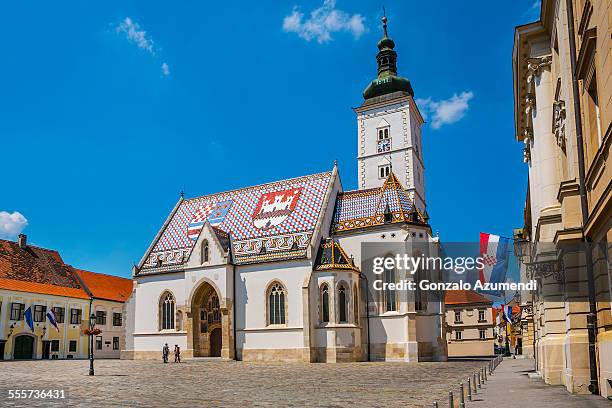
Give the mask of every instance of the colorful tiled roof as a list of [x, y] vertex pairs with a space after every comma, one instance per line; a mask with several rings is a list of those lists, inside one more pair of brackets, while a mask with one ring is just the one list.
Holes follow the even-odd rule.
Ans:
[[359, 270], [355, 265], [353, 260], [349, 258], [338, 242], [336, 242], [332, 239], [329, 238], [322, 241], [319, 250], [315, 264], [315, 270], [324, 270], [341, 269], [359, 271]]
[[188, 258], [205, 222], [231, 236], [232, 253], [234, 261], [238, 264], [252, 263], [304, 257], [317, 222], [320, 216], [324, 198], [331, 185], [332, 171], [275, 182], [180, 201], [149, 250], [140, 266], [137, 274], [151, 272], [156, 268], [166, 270], [168, 266], [182, 265]]
[[22, 249], [16, 241], [0, 240], [0, 278], [4, 281], [3, 288], [37, 293], [54, 294], [65, 297], [66, 290], [78, 297], [87, 296], [70, 266], [65, 264], [57, 251], [45, 249], [30, 245]]
[[79, 269], [76, 269], [76, 272], [92, 294], [94, 298], [114, 301], [119, 302], [125, 302], [131, 294], [133, 286], [132, 280], [114, 276], [91, 272]]
[[408, 222], [426, 224], [426, 222], [392, 171], [381, 187], [340, 193], [337, 199], [332, 228], [332, 232], [335, 233], [376, 226], [388, 223]]
[[454, 290], [450, 291], [445, 291], [445, 304], [448, 305], [475, 304], [492, 304], [492, 301], [487, 298], [481, 294], [477, 292], [469, 290]]

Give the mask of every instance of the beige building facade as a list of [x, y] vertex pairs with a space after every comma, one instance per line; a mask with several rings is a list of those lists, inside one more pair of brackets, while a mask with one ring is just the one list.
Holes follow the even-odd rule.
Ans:
[[494, 330], [494, 316], [492, 302], [485, 297], [473, 291], [458, 290], [446, 292], [445, 297], [446, 338], [449, 358], [458, 357], [476, 357], [493, 356], [495, 339]]
[[514, 233], [518, 243], [528, 241], [527, 249], [521, 251], [523, 279], [537, 278], [539, 282], [537, 293], [523, 294], [521, 301], [522, 310], [523, 350], [525, 355], [535, 357], [538, 370], [548, 384], [563, 384], [570, 392], [583, 393], [592, 392], [607, 396], [612, 395], [612, 338], [610, 244], [612, 240], [612, 171], [609, 157], [612, 138], [612, 3], [604, 0], [542, 0], [540, 21], [516, 27], [513, 55], [516, 139], [525, 143], [524, 159], [529, 169], [528, 191], [525, 212], [525, 229]]

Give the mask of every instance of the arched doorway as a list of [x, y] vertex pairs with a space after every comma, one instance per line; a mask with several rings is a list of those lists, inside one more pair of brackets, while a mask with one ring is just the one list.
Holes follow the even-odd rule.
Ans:
[[194, 356], [201, 357], [220, 356], [222, 347], [222, 318], [219, 295], [215, 289], [208, 283], [203, 283], [198, 289], [193, 298], [191, 308], [193, 319], [193, 350]]
[[34, 351], [34, 337], [27, 335], [20, 335], [15, 337], [14, 344], [14, 348], [13, 359], [32, 359]]

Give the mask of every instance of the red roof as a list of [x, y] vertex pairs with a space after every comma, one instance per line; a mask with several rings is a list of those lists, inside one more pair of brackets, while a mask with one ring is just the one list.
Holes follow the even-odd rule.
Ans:
[[75, 269], [76, 272], [83, 281], [92, 294], [94, 298], [121, 302], [125, 302], [131, 294], [133, 286], [132, 280], [114, 276], [96, 273], [79, 269]]
[[31, 245], [21, 248], [17, 242], [0, 239], [0, 289], [86, 299], [90, 298], [90, 293], [96, 298], [124, 302], [129, 298], [132, 290], [132, 280], [76, 269], [69, 265], [65, 264], [57, 251], [37, 247]]
[[483, 304], [481, 303], [489, 304], [493, 304], [490, 300], [484, 296], [474, 291], [462, 290], [454, 290], [450, 291], [446, 291], [445, 296], [445, 304], [448, 305], [473, 304]]

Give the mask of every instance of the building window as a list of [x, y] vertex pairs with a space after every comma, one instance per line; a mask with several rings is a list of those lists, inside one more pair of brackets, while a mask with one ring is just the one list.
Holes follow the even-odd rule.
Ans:
[[389, 164], [385, 165], [383, 165], [378, 167], [379, 171], [379, 179], [386, 179], [389, 175], [391, 171], [391, 165]]
[[173, 295], [170, 293], [166, 293], [161, 299], [160, 307], [161, 311], [160, 315], [161, 317], [161, 323], [160, 325], [162, 330], [174, 329], [175, 325], [175, 314], [174, 316], [175, 308], [175, 301]]
[[391, 146], [390, 131], [388, 126], [384, 128], [379, 128], [377, 135], [377, 151], [378, 153], [390, 151], [391, 150]]
[[202, 241], [201, 248], [201, 262], [204, 263], [209, 261], [209, 243], [207, 239], [205, 239]]
[[320, 319], [321, 323], [329, 323], [329, 290], [328, 286], [325, 282], [321, 287], [320, 292], [320, 303], [321, 307], [320, 314]]
[[357, 285], [354, 285], [353, 290], [353, 308], [354, 322], [356, 325], [359, 324], [359, 301], [358, 294]]
[[282, 286], [278, 283], [274, 283], [270, 288], [268, 297], [269, 309], [268, 316], [269, 314], [268, 322], [270, 325], [281, 324], [285, 324], [286, 320], [285, 311], [286, 295], [285, 291]]
[[462, 331], [455, 331], [455, 340], [462, 340]]
[[486, 339], [486, 331], [484, 330], [479, 330], [479, 339], [484, 340]]
[[96, 349], [98, 350], [102, 350], [102, 345], [103, 341], [102, 340], [102, 336], [96, 336]]
[[54, 352], [59, 352], [59, 340], [52, 340], [51, 343], [51, 351]]
[[34, 314], [33, 318], [35, 322], [41, 322], [45, 321], [46, 311], [46, 306], [40, 305], [35, 305], [34, 308]]
[[65, 309], [62, 307], [54, 307], [53, 309], [57, 323], [64, 323], [65, 316]]
[[340, 284], [338, 287], [338, 321], [341, 323], [347, 323], [347, 292], [346, 288], [344, 284]]
[[75, 340], [70, 340], [69, 343], [69, 352], [76, 352], [77, 350], [77, 341]]
[[113, 337], [113, 350], [119, 350], [119, 337]]
[[454, 322], [456, 323], [460, 323], [462, 322], [461, 317], [461, 312], [459, 311], [455, 311], [454, 314]]
[[113, 326], [122, 326], [122, 313], [115, 313], [117, 312], [113, 313]]
[[479, 314], [479, 318], [478, 316], [479, 321], [486, 321], [485, 315], [485, 311], [483, 310], [479, 310], [478, 312]]
[[21, 303], [12, 303], [11, 306], [11, 315], [10, 319], [13, 320], [18, 321], [23, 320], [24, 310], [25, 305]]
[[[393, 290], [389, 289], [389, 285], [386, 285], [384, 294], [385, 296], [385, 312], [393, 311], [397, 311], [396, 292]], [[396, 272], [394, 268], [385, 269], [385, 283], [389, 284], [390, 283], [396, 283]]]
[[82, 313], [81, 309], [71, 309], [70, 323], [73, 324], [81, 324], [81, 313]]
[[96, 311], [96, 324], [99, 325], [106, 325], [106, 312], [104, 311]]

